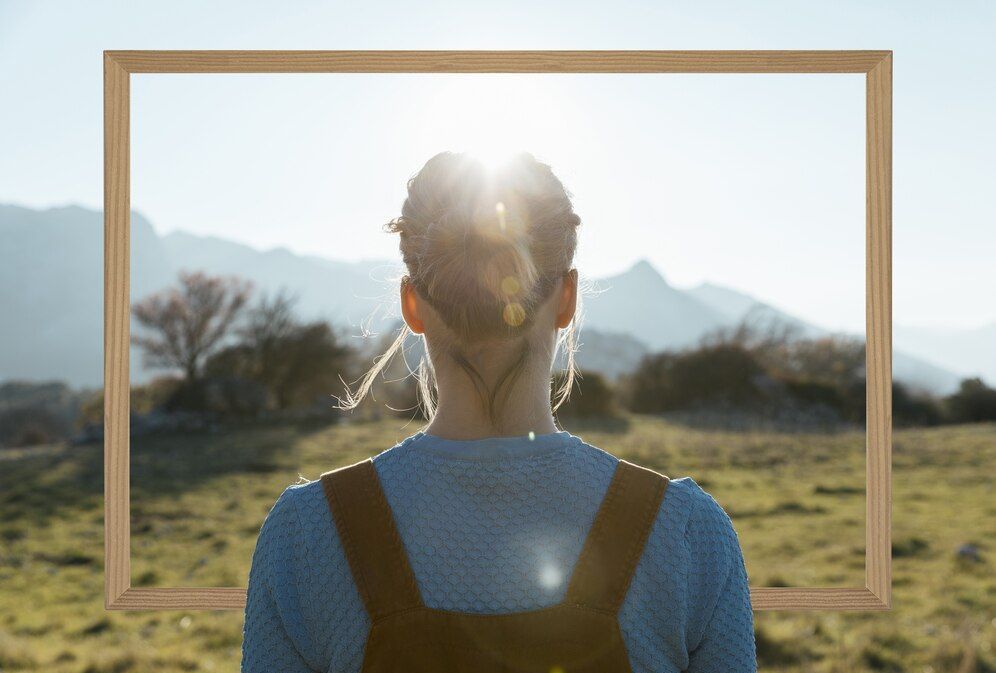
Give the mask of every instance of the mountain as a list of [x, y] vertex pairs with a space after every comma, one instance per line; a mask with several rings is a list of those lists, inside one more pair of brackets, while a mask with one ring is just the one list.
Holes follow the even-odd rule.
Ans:
[[[974, 346], [963, 349], [966, 354], [960, 357], [958, 351], [950, 352], [947, 360], [943, 355], [947, 350], [941, 338], [918, 348], [913, 340], [906, 337], [908, 328], [894, 325], [893, 377], [916, 388], [941, 394], [949, 394], [955, 391], [964, 375], [973, 371], [986, 371], [989, 381], [996, 381], [996, 335], [990, 336], [987, 343], [984, 335], [961, 335]], [[830, 331], [802, 320], [740, 291], [706, 282], [689, 290], [691, 294], [725, 315], [734, 324], [750, 313], [750, 320], [762, 324], [781, 323], [795, 328], [799, 337], [816, 338], [829, 335]], [[953, 334], [949, 334], [950, 344], [954, 343]], [[996, 323], [989, 330], [996, 331]], [[975, 370], [968, 363], [975, 363]], [[853, 336], [863, 338], [863, 334]]]
[[[0, 205], [0, 282], [4, 289], [0, 300], [0, 379], [63, 380], [75, 385], [101, 385], [103, 377], [103, 217], [100, 212], [73, 206], [38, 211], [11, 205]], [[179, 233], [159, 236], [145, 217], [133, 210], [131, 217], [131, 297], [133, 301], [173, 284], [180, 269], [207, 269], [216, 274], [237, 274], [250, 279], [257, 290], [271, 293], [283, 288], [299, 296], [298, 309], [303, 317], [327, 319], [357, 336], [368, 326], [378, 326], [393, 309], [400, 265], [383, 262], [341, 262], [313, 256], [298, 256], [284, 249], [262, 251], [224, 239]], [[132, 380], [145, 382], [156, 372], [143, 368], [140, 350], [131, 348]]]
[[583, 299], [585, 325], [604, 331], [629, 334], [641, 340], [654, 350], [675, 349], [691, 345], [704, 333], [728, 324], [728, 319], [720, 312], [682, 290], [672, 287], [648, 261], [642, 260], [623, 273], [594, 282], [593, 293]]
[[342, 262], [316, 256], [298, 255], [284, 248], [260, 251], [246, 245], [215, 237], [196, 236], [185, 232], [173, 232], [161, 238], [160, 243], [164, 258], [169, 260], [169, 271], [166, 277], [156, 277], [156, 289], [171, 285], [179, 269], [207, 269], [216, 274], [249, 276], [256, 288], [271, 293], [284, 288], [298, 295], [297, 310], [306, 317], [328, 319], [336, 325], [359, 329], [362, 323], [370, 321], [379, 322], [385, 312], [394, 307], [397, 296], [397, 281], [403, 273], [402, 264], [380, 261]]
[[895, 326], [893, 331], [894, 344], [913, 357], [932, 361], [942, 368], [960, 373], [962, 377], [973, 376], [983, 377], [991, 386], [996, 380], [996, 321], [986, 325], [972, 329], [949, 329], [930, 327]]
[[[0, 282], [5, 289], [0, 298], [0, 379], [63, 380], [75, 386], [102, 384], [103, 218], [100, 212], [73, 206], [39, 210], [0, 204]], [[132, 301], [172, 285], [181, 269], [205, 269], [214, 274], [236, 274], [251, 280], [258, 291], [274, 292], [282, 288], [298, 297], [297, 309], [303, 317], [327, 319], [351, 336], [389, 331], [398, 319], [396, 304], [397, 281], [403, 271], [399, 262], [378, 261], [344, 262], [316, 256], [299, 255], [283, 248], [263, 251], [229, 240], [177, 232], [160, 237], [142, 214], [132, 212]], [[614, 377], [633, 369], [646, 352], [692, 345], [706, 332], [736, 323], [746, 313], [796, 325], [809, 337], [826, 332], [737, 290], [707, 283], [687, 290], [673, 286], [645, 259], [622, 273], [596, 281], [583, 299], [580, 365]], [[994, 325], [971, 333], [896, 330], [897, 348], [908, 342], [915, 347], [894, 354], [894, 377], [943, 394], [954, 390], [960, 377], [945, 367], [961, 372], [980, 371], [990, 381], [996, 381]], [[132, 348], [132, 379], [141, 383], [156, 373], [143, 367], [139, 350]]]
[[587, 325], [580, 331], [580, 344], [577, 354], [577, 366], [581, 369], [599, 372], [608, 378], [613, 380], [636, 369], [643, 357], [651, 351], [646, 344], [630, 334], [615, 332], [605, 332]]
[[749, 312], [752, 318], [766, 323], [775, 322], [789, 325], [798, 329], [799, 336], [809, 338], [826, 335], [827, 331], [788, 314], [745, 293], [726, 287], [706, 282], [688, 290], [690, 295], [723, 314], [726, 320], [733, 323], [740, 322]]
[[[2, 205], [0, 211], [0, 298], [0, 380], [19, 378], [64, 380], [74, 385], [93, 385], [102, 382], [102, 294], [103, 218], [101, 213], [76, 207], [60, 208], [42, 211]], [[145, 221], [137, 214], [134, 218], [139, 226]]]

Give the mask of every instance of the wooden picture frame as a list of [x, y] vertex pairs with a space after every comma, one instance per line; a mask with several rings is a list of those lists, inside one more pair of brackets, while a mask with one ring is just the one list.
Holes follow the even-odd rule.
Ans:
[[892, 51], [105, 51], [104, 56], [104, 185], [105, 241], [104, 300], [105, 608], [110, 609], [244, 609], [247, 590], [235, 587], [150, 588], [130, 586], [130, 476], [129, 411], [130, 268], [129, 82], [131, 73], [864, 73], [866, 80], [866, 522], [865, 587], [752, 587], [752, 606], [758, 610], [814, 609], [825, 610], [888, 610], [891, 604], [892, 300]]

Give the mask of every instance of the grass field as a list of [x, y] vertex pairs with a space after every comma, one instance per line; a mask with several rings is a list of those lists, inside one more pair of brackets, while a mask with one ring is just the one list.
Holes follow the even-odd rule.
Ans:
[[[894, 435], [894, 610], [885, 613], [755, 612], [761, 671], [914, 671], [921, 673], [996, 671], [996, 572], [996, 505], [991, 488], [996, 467], [996, 423], [896, 431]], [[105, 612], [103, 608], [102, 446], [53, 446], [0, 454], [0, 671], [42, 670], [51, 672], [238, 671], [243, 617], [239, 611]], [[864, 435], [860, 431], [831, 434], [708, 431], [655, 418], [631, 416], [612, 423], [567, 425], [567, 429], [608, 451], [676, 477], [690, 475], [731, 513], [743, 545], [752, 586], [861, 586], [864, 580]], [[132, 533], [133, 584], [140, 586], [244, 586], [254, 543], [262, 520], [283, 488], [303, 477], [314, 480], [322, 471], [377, 453], [418, 429], [394, 419], [330, 426], [259, 425], [204, 434], [137, 438], [132, 449]], [[975, 545], [975, 559], [956, 551], [965, 544]]]

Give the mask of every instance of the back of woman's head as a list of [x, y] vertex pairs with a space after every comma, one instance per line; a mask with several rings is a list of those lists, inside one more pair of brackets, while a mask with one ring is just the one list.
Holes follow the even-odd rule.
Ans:
[[445, 152], [432, 157], [408, 183], [408, 193], [400, 216], [388, 224], [389, 230], [400, 234], [400, 249], [408, 271], [407, 281], [433, 308], [458, 340], [467, 343], [519, 335], [531, 326], [538, 306], [549, 296], [556, 283], [570, 269], [575, 251], [579, 217], [575, 214], [567, 191], [549, 167], [526, 152], [514, 155], [503, 163], [489, 168], [472, 155]]
[[[435, 354], [448, 354], [474, 381], [491, 418], [496, 420], [500, 394], [506, 394], [531, 351], [528, 335], [540, 308], [570, 270], [577, 245], [577, 228], [581, 220], [575, 213], [567, 190], [548, 165], [523, 151], [492, 167], [471, 154], [443, 152], [434, 156], [409, 180], [401, 214], [386, 225], [387, 230], [400, 235], [400, 249], [408, 273], [403, 279], [435, 313], [445, 328], [427, 337]], [[496, 385], [487, 384], [475, 365], [465, 355], [466, 348], [493, 342], [519, 342], [520, 355]], [[346, 408], [356, 407], [392, 355], [402, 347], [409, 330], [404, 327], [392, 346], [366, 375], [356, 394], [348, 394]], [[434, 412], [435, 382], [433, 368], [424, 359], [418, 370], [420, 397], [428, 417]], [[560, 334], [556, 344], [567, 343], [568, 379], [560, 391], [560, 404], [569, 392], [573, 381], [573, 356], [576, 345], [576, 320]]]

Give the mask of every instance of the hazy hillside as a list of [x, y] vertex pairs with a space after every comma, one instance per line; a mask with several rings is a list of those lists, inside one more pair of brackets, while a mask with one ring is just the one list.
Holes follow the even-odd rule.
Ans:
[[159, 288], [173, 281], [177, 268], [209, 269], [214, 273], [243, 275], [251, 278], [258, 288], [275, 291], [282, 286], [300, 294], [298, 308], [306, 316], [326, 318], [338, 324], [356, 327], [373, 316], [379, 320], [381, 316], [377, 306], [392, 307], [396, 296], [396, 280], [402, 273], [402, 264], [383, 261], [361, 262], [342, 262], [315, 256], [300, 256], [282, 247], [262, 252], [248, 246], [219, 238], [196, 236], [182, 232], [173, 232], [160, 239], [163, 250], [173, 269], [168, 278], [158, 279]]
[[[38, 211], [9, 205], [0, 207], [0, 230], [4, 243], [0, 255], [0, 281], [5, 289], [0, 298], [0, 370], [0, 380], [21, 378], [66, 380], [74, 385], [99, 385], [103, 378], [103, 294], [103, 219], [101, 213], [74, 206]], [[304, 316], [329, 318], [336, 325], [359, 335], [364, 320], [377, 324], [394, 299], [392, 281], [401, 267], [381, 262], [341, 262], [315, 257], [298, 256], [281, 249], [262, 252], [235, 242], [180, 233], [159, 237], [143, 216], [133, 210], [131, 252], [132, 301], [173, 284], [180, 269], [207, 269], [212, 273], [237, 274], [251, 279], [258, 290], [274, 292], [283, 287], [299, 295], [299, 310]], [[133, 380], [144, 380], [151, 374], [141, 368], [141, 352], [132, 348]]]
[[581, 330], [580, 347], [577, 356], [577, 364], [582, 369], [600, 372], [609, 378], [614, 379], [635, 369], [644, 355], [651, 351], [646, 344], [633, 336], [625, 333], [603, 331], [594, 327], [587, 326]]
[[[921, 389], [947, 394], [956, 390], [965, 373], [976, 372], [988, 372], [986, 376], [990, 381], [996, 380], [996, 334], [987, 340], [983, 335], [965, 335], [967, 343], [964, 354], [953, 350], [940, 339], [934, 341], [930, 346], [915, 348], [907, 330], [899, 326], [894, 326], [893, 374], [896, 379]], [[752, 321], [762, 324], [784, 323], [796, 328], [801, 337], [813, 338], [831, 334], [828, 330], [799, 319], [749, 295], [733, 289], [708, 283], [702, 283], [687, 292], [725, 315], [728, 320], [737, 322], [750, 312]], [[994, 323], [992, 331], [996, 331]]]
[[653, 349], [678, 348], [693, 344], [703, 333], [729, 323], [723, 314], [683, 290], [672, 287], [654, 267], [642, 259], [624, 273], [596, 281], [594, 294], [585, 298], [586, 325], [600, 329], [629, 334], [637, 337]]
[[[39, 210], [0, 204], [0, 281], [5, 289], [0, 298], [0, 379], [63, 380], [73, 385], [99, 385], [102, 381], [102, 278], [103, 214], [76, 206]], [[299, 297], [299, 310], [307, 317], [325, 318], [352, 334], [387, 331], [398, 318], [395, 304], [396, 282], [403, 269], [398, 261], [343, 262], [321, 257], [296, 255], [285, 248], [263, 251], [232, 241], [177, 232], [160, 237], [142, 215], [132, 212], [132, 300], [171, 285], [180, 269], [206, 269], [212, 273], [237, 274], [251, 279], [258, 290], [273, 292], [283, 287]], [[735, 323], [746, 313], [797, 325], [805, 336], [825, 332], [738, 290], [707, 283], [687, 290], [674, 287], [647, 261], [639, 261], [624, 273], [594, 281], [594, 292], [584, 298], [581, 365], [614, 377], [632, 369], [646, 351], [692, 346], [704, 332]], [[989, 381], [996, 381], [996, 324], [981, 331], [950, 333], [895, 329], [897, 348], [904, 348], [904, 336], [917, 347], [894, 355], [895, 378], [945, 394], [955, 388], [960, 377], [935, 362], [959, 372], [981, 372]], [[144, 381], [153, 373], [142, 369], [141, 353], [132, 349], [133, 380]]]
[[[101, 213], [75, 207], [38, 211], [12, 206], [0, 206], [0, 303], [0, 380], [14, 378], [65, 380], [75, 385], [102, 383], [102, 236], [103, 218]], [[133, 218], [139, 228], [146, 221], [137, 215]]]
[[996, 321], [980, 328], [965, 330], [895, 326], [894, 331], [894, 339], [908, 353], [914, 357], [929, 359], [948, 369], [985, 378], [991, 386], [996, 380]]
[[798, 327], [800, 337], [814, 337], [824, 335], [827, 331], [795, 317], [747, 294], [733, 289], [706, 282], [687, 290], [690, 295], [724, 315], [726, 320], [737, 322], [750, 312], [753, 317], [766, 322], [779, 322]]

